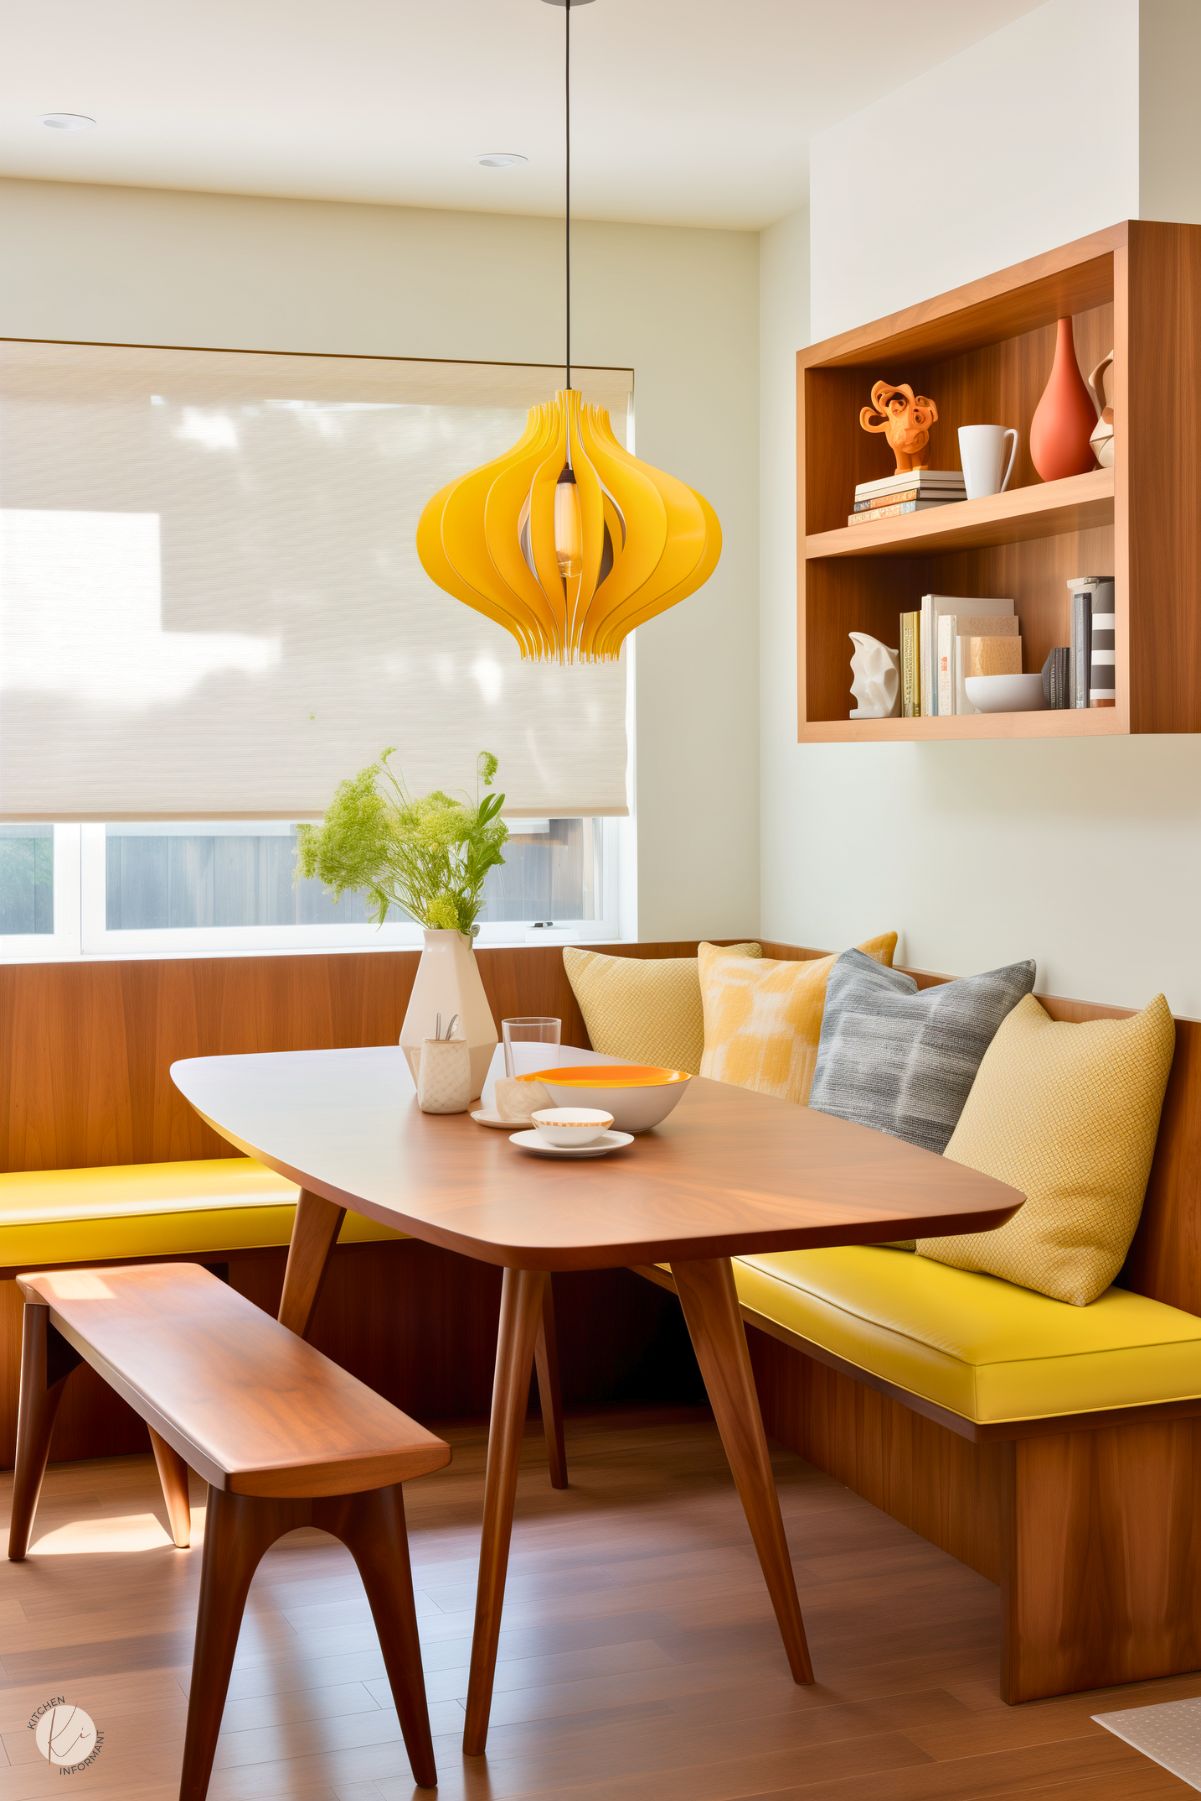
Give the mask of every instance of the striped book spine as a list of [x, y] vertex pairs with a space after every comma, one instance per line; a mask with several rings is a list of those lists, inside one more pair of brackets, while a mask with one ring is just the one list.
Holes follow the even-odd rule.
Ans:
[[1116, 703], [1115, 627], [1115, 586], [1113, 578], [1100, 578], [1092, 590], [1091, 607], [1089, 692], [1089, 707], [1113, 707]]

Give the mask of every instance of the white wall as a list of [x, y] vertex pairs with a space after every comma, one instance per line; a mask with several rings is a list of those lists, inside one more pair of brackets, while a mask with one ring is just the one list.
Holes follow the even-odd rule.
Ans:
[[1196, 0], [1139, 0], [1140, 217], [1191, 223], [1201, 222], [1201, 113], [1197, 91], [1201, 68], [1201, 4]]
[[[0, 182], [0, 233], [7, 248], [0, 294], [0, 335], [538, 362], [558, 357], [562, 340], [561, 229], [548, 220], [37, 183]], [[700, 593], [636, 635], [638, 930], [642, 937], [746, 934], [758, 917], [757, 546], [757, 239], [741, 233], [582, 223], [575, 230], [575, 352], [580, 362], [635, 368], [638, 452], [704, 491], [722, 518], [725, 548], [718, 572]]]
[[[1176, 1011], [1201, 1017], [1197, 922], [1201, 880], [1201, 738], [1183, 737], [1088, 742], [798, 746], [787, 683], [795, 670], [791, 496], [795, 474], [790, 357], [807, 340], [800, 213], [763, 236], [761, 334], [764, 499], [761, 668], [764, 672], [762, 929], [765, 935], [833, 948], [896, 926], [912, 964], [960, 973], [1034, 955], [1044, 990], [1136, 1006], [1163, 988]], [[1138, 10], [1134, 0], [1053, 0], [933, 73], [923, 82], [841, 124], [814, 145], [811, 246], [816, 338], [1138, 211]], [[905, 168], [895, 131], [924, 91], [939, 114], [929, 150], [916, 126], [914, 167], [938, 172], [933, 185], [907, 184], [902, 199], [863, 203], [884, 170]], [[1144, 0], [1142, 38], [1170, 25], [1174, 0]], [[1163, 109], [1144, 91], [1143, 115], [1163, 131]], [[1147, 211], [1164, 217], [1153, 189], [1142, 196]], [[1174, 67], [1170, 39], [1157, 44], [1164, 66]], [[864, 223], [871, 213], [885, 223], [873, 233]], [[1161, 143], [1160, 168], [1176, 166]]]
[[1138, 0], [1053, 0], [820, 135], [812, 142], [810, 198], [813, 248], [812, 337], [816, 341], [1138, 212]]

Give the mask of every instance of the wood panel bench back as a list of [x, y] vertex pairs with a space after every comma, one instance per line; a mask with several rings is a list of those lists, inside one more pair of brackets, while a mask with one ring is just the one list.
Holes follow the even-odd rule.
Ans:
[[[185, 1104], [170, 1081], [169, 1066], [178, 1058], [210, 1054], [367, 1045], [395, 1041], [415, 976], [417, 951], [322, 955], [56, 963], [0, 966], [0, 1168], [7, 1170], [80, 1167], [225, 1155], [229, 1149]], [[1123, 1280], [1139, 1292], [1201, 1314], [1201, 1023], [1178, 1019], [1176, 1054], [1143, 1218]], [[479, 950], [480, 971], [495, 1016], [540, 1012], [562, 1018], [565, 1042], [588, 1042], [562, 962], [561, 945]], [[1053, 1017], [1074, 1020], [1119, 1016], [1128, 1010], [1040, 995]], [[695, 941], [600, 946], [613, 954], [658, 958], [694, 954]], [[823, 953], [765, 940], [765, 954], [789, 959]], [[923, 986], [947, 979], [927, 972], [912, 971]]]

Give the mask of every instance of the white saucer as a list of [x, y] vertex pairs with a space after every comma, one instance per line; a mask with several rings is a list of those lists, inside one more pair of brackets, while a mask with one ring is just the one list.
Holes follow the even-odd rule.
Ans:
[[606, 1131], [597, 1139], [587, 1145], [576, 1147], [557, 1147], [545, 1143], [534, 1129], [511, 1134], [510, 1142], [524, 1150], [538, 1155], [575, 1159], [599, 1157], [633, 1143], [633, 1134], [614, 1130]]
[[519, 1120], [504, 1118], [493, 1108], [482, 1108], [471, 1113], [471, 1117], [474, 1122], [480, 1125], [493, 1128], [512, 1130], [516, 1126], [520, 1124]]

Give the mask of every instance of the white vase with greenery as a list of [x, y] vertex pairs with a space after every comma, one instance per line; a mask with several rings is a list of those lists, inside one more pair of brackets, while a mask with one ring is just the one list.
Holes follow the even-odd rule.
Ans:
[[443, 1031], [457, 1015], [456, 1035], [468, 1042], [474, 1095], [480, 1094], [497, 1044], [497, 1032], [474, 957], [473, 943], [487, 872], [502, 862], [508, 831], [500, 817], [505, 795], [491, 792], [498, 761], [488, 752], [477, 759], [478, 785], [474, 803], [437, 791], [415, 800], [389, 765], [389, 750], [378, 761], [340, 785], [321, 825], [300, 827], [298, 867], [301, 874], [319, 878], [335, 897], [350, 890], [366, 895], [375, 921], [382, 924], [393, 907], [401, 908], [425, 928], [425, 943], [399, 1039], [416, 1082], [422, 1043], [434, 1036], [439, 1014]]

